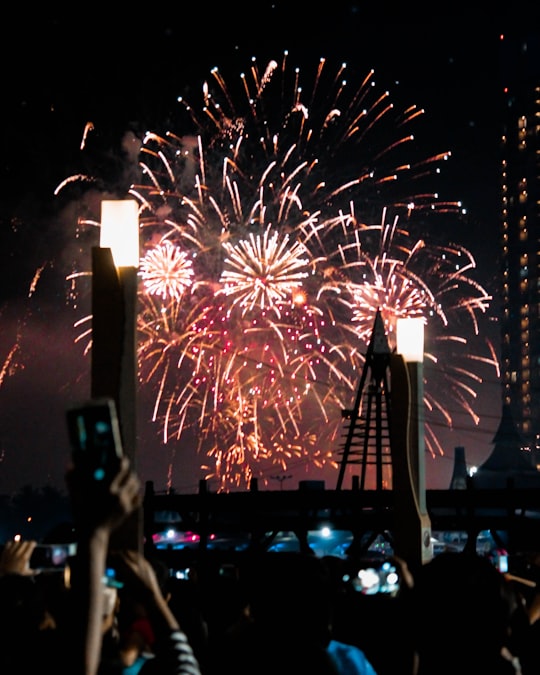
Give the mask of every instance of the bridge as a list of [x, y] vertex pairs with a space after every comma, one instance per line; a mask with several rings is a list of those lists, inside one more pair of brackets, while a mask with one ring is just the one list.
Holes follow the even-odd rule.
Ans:
[[[144, 503], [144, 524], [146, 539], [156, 532], [160, 513], [176, 513], [182, 528], [198, 534], [200, 538], [199, 548], [204, 551], [212, 534], [235, 536], [248, 533], [254, 546], [263, 548], [271, 543], [273, 536], [281, 531], [294, 531], [302, 542], [309, 530], [319, 529], [324, 524], [354, 533], [354, 545], [361, 553], [379, 534], [391, 539], [395, 530], [395, 496], [392, 490], [329, 490], [315, 486], [293, 491], [280, 490], [272, 491], [253, 489], [241, 492], [215, 493], [207, 491], [203, 480], [198, 493], [181, 495], [176, 493], [160, 494], [154, 492], [152, 483], [146, 483]], [[496, 542], [501, 541], [510, 554], [535, 550], [540, 547], [540, 490], [536, 488], [514, 488], [511, 479], [505, 488], [476, 489], [472, 477], [465, 489], [441, 490], [426, 490], [426, 503], [433, 531], [466, 533], [467, 545], [473, 547], [480, 532], [489, 531]]]

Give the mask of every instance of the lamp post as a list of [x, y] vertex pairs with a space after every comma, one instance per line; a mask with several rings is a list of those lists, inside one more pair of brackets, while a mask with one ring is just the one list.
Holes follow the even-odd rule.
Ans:
[[413, 568], [428, 562], [433, 556], [430, 520], [426, 505], [425, 470], [423, 363], [424, 341], [424, 320], [420, 318], [398, 319], [396, 327], [396, 352], [391, 355], [390, 364], [391, 384], [390, 407], [391, 412], [390, 425], [394, 504], [394, 552]]
[[[137, 202], [133, 200], [103, 200], [101, 206], [101, 227], [100, 246], [92, 248], [92, 344], [91, 397], [112, 397], [116, 402], [124, 451], [135, 467], [137, 431], [136, 419], [137, 397], [137, 349], [136, 328], [137, 306], [137, 281], [139, 258], [139, 227]], [[124, 547], [139, 548], [141, 540], [140, 518], [137, 513], [132, 522], [121, 529]]]

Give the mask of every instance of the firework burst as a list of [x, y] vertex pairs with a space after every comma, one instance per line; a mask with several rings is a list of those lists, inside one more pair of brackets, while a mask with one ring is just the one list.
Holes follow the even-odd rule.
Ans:
[[148, 294], [161, 296], [165, 299], [169, 298], [179, 301], [185, 290], [189, 288], [192, 282], [193, 270], [190, 262], [187, 258], [186, 252], [181, 251], [167, 240], [163, 243], [149, 250], [140, 263], [140, 275], [143, 281], [145, 290]]
[[307, 250], [301, 242], [289, 243], [289, 236], [280, 237], [277, 231], [271, 234], [268, 228], [262, 237], [251, 233], [248, 240], [240, 240], [235, 247], [227, 241], [223, 245], [229, 257], [224, 260], [224, 268], [220, 280], [223, 288], [218, 291], [232, 298], [232, 304], [240, 303], [244, 316], [253, 311], [255, 307], [275, 313], [277, 317], [281, 318], [280, 308], [284, 302], [294, 303], [294, 289], [301, 286], [301, 282], [308, 274], [305, 270], [308, 259], [299, 257]]
[[[351, 408], [376, 310], [380, 309], [391, 338], [396, 317], [415, 314], [429, 318], [427, 341], [433, 360], [443, 372], [451, 342], [464, 340], [452, 332], [453, 323], [465, 320], [477, 330], [477, 315], [486, 312], [490, 298], [470, 276], [475, 264], [468, 251], [455, 245], [437, 246], [412, 234], [412, 227], [430, 229], [437, 214], [460, 214], [460, 202], [443, 202], [427, 187], [450, 153], [444, 152], [416, 161], [412, 130], [423, 112], [413, 107], [397, 113], [386, 92], [378, 93], [372, 72], [355, 84], [346, 80], [344, 63], [333, 73], [322, 58], [309, 77], [287, 66], [288, 53], [279, 64], [274, 60], [261, 70], [254, 58], [234, 91], [216, 68], [203, 85], [198, 105], [178, 99], [187, 118], [179, 123], [186, 135], [147, 133], [140, 151], [141, 180], [129, 192], [139, 202], [143, 255], [139, 319], [139, 374], [142, 383], [155, 391], [154, 420], [159, 423], [165, 443], [195, 440], [209, 476], [218, 480], [220, 491], [246, 485], [255, 476], [266, 484], [271, 473], [290, 466], [321, 467], [336, 463], [342, 409]], [[449, 376], [457, 401], [473, 414], [473, 374], [455, 366]], [[426, 395], [430, 412], [442, 414], [451, 425], [448, 406], [439, 405], [427, 382]], [[443, 452], [433, 434], [427, 442], [432, 453]], [[445, 356], [436, 348], [445, 340]]]

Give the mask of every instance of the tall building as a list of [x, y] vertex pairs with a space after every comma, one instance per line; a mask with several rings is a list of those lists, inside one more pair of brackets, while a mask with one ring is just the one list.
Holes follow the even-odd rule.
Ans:
[[540, 465], [540, 33], [533, 36], [501, 38], [500, 49], [504, 105], [504, 117], [501, 150], [502, 167], [501, 260], [502, 288], [501, 305], [501, 371], [503, 390], [503, 405], [510, 407], [517, 428], [525, 446], [530, 452], [530, 461], [533, 466]]

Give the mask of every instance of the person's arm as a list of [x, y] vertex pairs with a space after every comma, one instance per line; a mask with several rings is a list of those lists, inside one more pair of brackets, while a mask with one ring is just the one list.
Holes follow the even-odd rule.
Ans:
[[65, 478], [69, 489], [77, 537], [77, 550], [72, 571], [71, 588], [73, 613], [72, 660], [74, 671], [82, 675], [96, 675], [101, 657], [102, 637], [102, 625], [104, 605], [103, 581], [111, 534], [141, 503], [140, 480], [131, 470], [128, 458], [124, 456], [117, 473], [109, 485], [100, 485], [98, 490], [90, 478], [74, 467]]
[[189, 642], [160, 587], [155, 571], [150, 561], [141, 553], [137, 551], [115, 552], [113, 559], [118, 568], [119, 575], [130, 592], [134, 594], [143, 603], [155, 635], [154, 652], [155, 658], [145, 663], [142, 668], [141, 675], [148, 675], [155, 672], [161, 675], [200, 675], [200, 667]]

